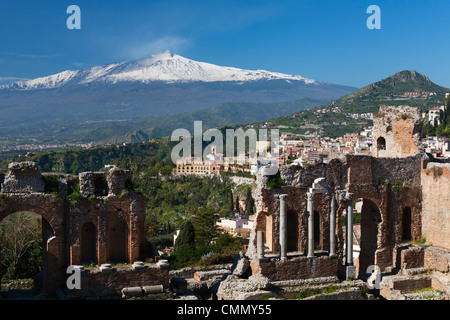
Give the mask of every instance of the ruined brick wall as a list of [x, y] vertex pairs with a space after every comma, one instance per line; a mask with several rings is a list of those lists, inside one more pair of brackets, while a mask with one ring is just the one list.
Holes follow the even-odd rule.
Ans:
[[111, 270], [106, 271], [102, 271], [98, 268], [94, 269], [87, 269], [81, 272], [81, 278], [80, 289], [71, 290], [70, 296], [75, 297], [121, 297], [121, 289], [128, 287], [139, 287], [157, 285], [163, 285], [163, 289], [167, 289], [169, 285], [169, 268], [162, 268], [156, 264], [152, 265], [147, 265], [147, 268], [140, 270], [134, 270], [128, 266], [119, 266], [115, 267]]
[[65, 244], [65, 235], [66, 235], [64, 214], [65, 210], [65, 206], [64, 202], [59, 196], [40, 193], [18, 194], [7, 194], [3, 193], [0, 199], [0, 221], [12, 213], [26, 211], [35, 213], [41, 216], [43, 225], [47, 225], [50, 232], [43, 232], [43, 262], [43, 275], [44, 288], [50, 291], [54, 291], [58, 286], [62, 279], [61, 272], [66, 265]]
[[442, 273], [446, 273], [450, 272], [450, 250], [448, 249], [432, 246], [426, 248], [424, 254], [424, 267], [433, 270], [435, 270]]
[[434, 245], [450, 249], [450, 164], [444, 164], [429, 162], [421, 172], [423, 200], [422, 232], [427, 242], [431, 242]]
[[[404, 242], [404, 230], [411, 229], [409, 241], [422, 235], [422, 203], [421, 166], [424, 155], [420, 153], [408, 157], [380, 158], [363, 155], [347, 155], [345, 161], [335, 159], [327, 164], [319, 164], [305, 167], [297, 166], [280, 166], [280, 176], [286, 184], [273, 189], [266, 187], [270, 177], [258, 175], [256, 186], [253, 193], [257, 210], [255, 231], [250, 240], [250, 258], [254, 258], [256, 250], [256, 231], [261, 230], [265, 232], [266, 253], [279, 254], [279, 194], [286, 194], [288, 252], [296, 251], [302, 254], [307, 248], [307, 193], [316, 178], [324, 177], [327, 184], [337, 192], [336, 238], [337, 243], [336, 252], [340, 261], [344, 261], [344, 247], [346, 234], [343, 230], [340, 217], [346, 207], [346, 200], [337, 195], [346, 191], [353, 193], [353, 200], [363, 199], [363, 210], [361, 220], [361, 245], [360, 260], [355, 263], [364, 272], [369, 265], [376, 264], [383, 270], [394, 263], [393, 254], [394, 247]], [[316, 211], [316, 237], [315, 250], [329, 251], [329, 222], [330, 200], [329, 194], [314, 194], [314, 211]], [[410, 221], [403, 221], [404, 211], [408, 211], [411, 216]], [[262, 272], [272, 272], [270, 268], [262, 268]], [[283, 268], [288, 265], [280, 264], [277, 268]], [[281, 269], [276, 272], [285, 272]]]
[[420, 109], [407, 106], [381, 106], [374, 119], [373, 132], [373, 139], [374, 143], [371, 149], [371, 155], [377, 157], [405, 157], [413, 155], [421, 151], [420, 138], [420, 134], [422, 127], [422, 118]]
[[[70, 265], [80, 265], [88, 261], [97, 264], [108, 263], [114, 252], [121, 263], [128, 263], [154, 259], [152, 247], [145, 237], [144, 223], [147, 198], [128, 191], [130, 176], [128, 171], [115, 168], [105, 173], [81, 173], [78, 178], [69, 175], [53, 174], [42, 176], [34, 163], [28, 162], [9, 164], [10, 169], [1, 186], [0, 209], [0, 220], [13, 213], [21, 211], [33, 212], [43, 217], [43, 277], [44, 293], [53, 293], [63, 282], [66, 268]], [[74, 199], [66, 198], [74, 185], [80, 183], [80, 194]]]
[[[99, 264], [111, 262], [111, 252], [119, 252], [115, 257], [122, 257], [121, 262], [128, 263], [153, 257], [150, 246], [145, 237], [144, 222], [145, 218], [145, 210], [147, 201], [144, 197], [131, 194], [120, 197], [110, 196], [105, 199], [79, 199], [75, 205], [70, 206], [69, 211], [70, 212], [71, 240], [69, 244], [70, 256], [70, 264], [75, 265], [79, 265], [83, 263], [82, 258], [82, 242], [80, 236], [82, 229], [87, 223], [91, 223], [95, 226], [97, 241], [96, 249], [97, 253], [97, 258], [95, 262]], [[115, 231], [120, 228], [124, 228], [120, 233]], [[123, 248], [117, 250], [117, 246]]]
[[393, 252], [394, 260], [393, 267], [400, 269], [408, 269], [424, 267], [425, 248], [421, 246], [409, 245], [404, 246], [396, 247]]
[[[354, 198], [363, 198], [363, 211], [361, 219], [361, 271], [371, 264], [376, 264], [381, 268], [389, 266], [393, 263], [392, 250], [394, 246], [403, 242], [403, 228], [411, 228], [411, 240], [420, 237], [422, 232], [422, 192], [420, 171], [423, 155], [418, 154], [403, 158], [379, 158], [368, 156], [347, 156], [347, 164], [349, 168], [348, 183], [350, 192], [354, 194]], [[402, 221], [403, 211], [409, 208], [411, 212], [411, 222]]]
[[1, 185], [1, 191], [4, 193], [19, 193], [44, 192], [44, 183], [39, 172], [37, 167], [35, 163], [30, 161], [25, 162], [15, 162], [8, 164], [9, 173], [5, 176], [4, 181]]
[[261, 274], [273, 281], [279, 281], [295, 279], [303, 279], [323, 277], [333, 276], [337, 276], [340, 270], [339, 259], [331, 259], [327, 256], [323, 256], [310, 258], [303, 256], [282, 261], [280, 260], [274, 260], [266, 262], [255, 261], [251, 261], [252, 274]]

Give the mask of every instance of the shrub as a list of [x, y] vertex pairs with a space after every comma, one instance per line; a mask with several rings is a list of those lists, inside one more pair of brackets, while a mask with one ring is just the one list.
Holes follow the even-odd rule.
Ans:
[[278, 172], [276, 175], [271, 176], [268, 181], [267, 183], [267, 187], [271, 189], [277, 189], [284, 185], [285, 185], [285, 183]]
[[57, 177], [54, 175], [43, 175], [42, 177], [44, 181], [44, 187], [45, 193], [54, 194], [59, 194], [59, 185]]
[[443, 169], [439, 167], [435, 167], [435, 166], [430, 169], [433, 173], [433, 177], [436, 178], [440, 177], [443, 173]]

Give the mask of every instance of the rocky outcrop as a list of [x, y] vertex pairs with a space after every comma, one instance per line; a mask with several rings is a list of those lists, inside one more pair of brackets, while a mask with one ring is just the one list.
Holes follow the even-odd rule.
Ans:
[[268, 278], [257, 275], [250, 276], [248, 279], [241, 279], [233, 275], [229, 275], [225, 280], [221, 282], [217, 292], [217, 298], [220, 300], [246, 300], [264, 295], [266, 293], [268, 293], [264, 291], [269, 287], [269, 280]]

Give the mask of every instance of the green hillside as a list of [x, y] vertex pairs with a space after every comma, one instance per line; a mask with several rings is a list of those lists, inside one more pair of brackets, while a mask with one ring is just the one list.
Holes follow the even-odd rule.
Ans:
[[[401, 71], [387, 78], [364, 87], [327, 105], [326, 107], [339, 107], [343, 112], [360, 113], [370, 112], [375, 113], [381, 105], [407, 105], [419, 107], [425, 110], [442, 102], [446, 92], [450, 92], [450, 89], [442, 87], [434, 83], [426, 76], [415, 71]], [[401, 97], [408, 92], [430, 92], [436, 94], [427, 97], [413, 98], [407, 98]]]
[[239, 125], [243, 124], [269, 120], [273, 117], [289, 115], [299, 110], [310, 109], [329, 102], [329, 100], [317, 100], [306, 98], [294, 101], [270, 103], [224, 103], [214, 107], [204, 108], [173, 115], [154, 118], [146, 118], [134, 121], [127, 122], [115, 123], [105, 126], [96, 128], [88, 132], [82, 131], [73, 135], [79, 135], [79, 139], [83, 141], [95, 141], [96, 143], [107, 144], [146, 141], [152, 138], [170, 136], [173, 131], [178, 128], [184, 128], [192, 132], [194, 121], [202, 121], [204, 130], [215, 127], [221, 127], [229, 125]]
[[[406, 105], [418, 107], [425, 111], [432, 107], [442, 105], [445, 95], [450, 89], [442, 87], [434, 83], [427, 77], [415, 71], [401, 71], [387, 78], [359, 89], [354, 92], [328, 104], [320, 106], [310, 110], [304, 110], [294, 113], [293, 115], [274, 118], [270, 120], [275, 127], [279, 127], [281, 132], [287, 132], [295, 134], [318, 133], [322, 136], [326, 136], [334, 138], [344, 135], [345, 133], [358, 132], [364, 127], [372, 124], [371, 120], [362, 118], [356, 119], [349, 116], [351, 114], [376, 113], [382, 105]], [[405, 97], [406, 92], [419, 92], [421, 97]], [[261, 122], [256, 125], [262, 126], [266, 122]], [[325, 112], [318, 112], [318, 110], [325, 110]]]

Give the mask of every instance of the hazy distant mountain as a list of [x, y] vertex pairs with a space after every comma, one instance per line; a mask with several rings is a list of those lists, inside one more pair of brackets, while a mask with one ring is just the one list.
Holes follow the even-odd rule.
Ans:
[[202, 121], [203, 130], [211, 128], [246, 124], [257, 121], [266, 121], [275, 116], [285, 116], [297, 111], [316, 107], [328, 103], [330, 100], [316, 100], [305, 98], [296, 101], [272, 103], [224, 103], [213, 107], [197, 109], [169, 116], [162, 116], [154, 118], [145, 118], [133, 121], [128, 121], [101, 126], [89, 131], [75, 132], [72, 136], [78, 135], [80, 141], [87, 142], [93, 141], [97, 143], [106, 144], [113, 144], [125, 142], [131, 142], [146, 141], [152, 138], [166, 136], [170, 136], [173, 131], [178, 128], [184, 128], [193, 132], [193, 125], [194, 121]]

